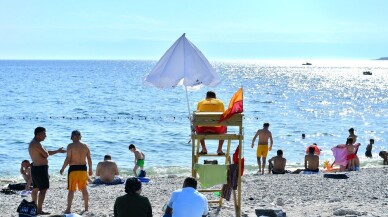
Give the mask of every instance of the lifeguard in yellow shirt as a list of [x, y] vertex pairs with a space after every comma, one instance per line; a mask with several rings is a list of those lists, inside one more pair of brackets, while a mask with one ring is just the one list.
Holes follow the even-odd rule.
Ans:
[[[206, 95], [206, 99], [201, 100], [198, 104], [197, 107], [197, 111], [202, 112], [224, 112], [224, 103], [220, 100], [216, 98], [216, 94], [212, 91], [208, 91]], [[195, 131], [199, 134], [205, 133], [220, 134], [226, 133], [227, 129], [226, 126], [215, 126], [209, 127], [205, 126], [201, 127], [202, 126], [197, 126]], [[220, 155], [224, 155], [224, 151], [223, 153], [222, 148], [224, 141], [225, 140], [219, 140], [219, 146], [218, 144], [217, 154]], [[206, 147], [205, 142], [206, 141], [202, 140], [200, 141], [202, 149], [200, 153], [201, 154], [207, 154], [207, 150]]]

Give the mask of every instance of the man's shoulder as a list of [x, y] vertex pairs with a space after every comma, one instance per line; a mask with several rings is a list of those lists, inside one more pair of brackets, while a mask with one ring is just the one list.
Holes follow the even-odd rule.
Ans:
[[107, 165], [107, 166], [110, 165], [116, 165], [116, 162], [112, 161], [100, 161], [98, 164], [102, 166]]
[[34, 147], [41, 146], [41, 143], [33, 139], [33, 140], [30, 141], [29, 146], [30, 147]]
[[182, 189], [180, 189], [173, 191], [172, 194], [178, 194], [182, 192]]
[[224, 104], [222, 100], [220, 99], [216, 99], [218, 98], [214, 99], [211, 99], [219, 103]]
[[136, 201], [149, 202], [149, 199], [146, 197], [136, 193], [134, 194], [127, 194], [117, 197], [116, 201], [117, 200], [119, 201], [123, 200], [127, 201], [127, 198], [136, 198]]

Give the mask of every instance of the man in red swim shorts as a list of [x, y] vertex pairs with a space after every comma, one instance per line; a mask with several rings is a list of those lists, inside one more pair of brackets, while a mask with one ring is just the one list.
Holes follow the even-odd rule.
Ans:
[[[224, 112], [224, 103], [220, 100], [216, 98], [216, 94], [212, 91], [208, 91], [206, 95], [206, 99], [201, 100], [198, 104], [197, 107], [197, 111], [202, 112]], [[227, 129], [225, 126], [205, 127], [197, 126], [195, 131], [199, 134], [205, 133], [220, 134], [226, 133]], [[220, 155], [224, 155], [222, 148], [224, 141], [225, 140], [219, 140], [219, 146], [218, 144], [217, 154]], [[202, 140], [200, 141], [202, 149], [200, 153], [201, 154], [207, 154], [207, 150], [206, 147], [205, 142], [206, 141]]]

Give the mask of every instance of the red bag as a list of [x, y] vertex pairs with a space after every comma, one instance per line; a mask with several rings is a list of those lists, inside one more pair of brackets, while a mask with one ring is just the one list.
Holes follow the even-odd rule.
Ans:
[[[234, 164], [238, 164], [239, 162], [239, 147], [238, 145], [233, 155], [233, 162]], [[244, 168], [244, 158], [242, 158], [241, 161], [241, 176], [243, 176]]]

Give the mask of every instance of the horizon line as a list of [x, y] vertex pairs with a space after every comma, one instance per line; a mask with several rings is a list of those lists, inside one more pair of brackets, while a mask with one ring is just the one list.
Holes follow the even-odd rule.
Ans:
[[[286, 60], [293, 61], [313, 61], [311, 60], [319, 61], [326, 60], [324, 61], [343, 60], [373, 60], [382, 61], [386, 60], [387, 57], [373, 58], [368, 59], [366, 58], [349, 58], [344, 57], [340, 58], [266, 58], [248, 59], [250, 58], [242, 59], [234, 59], [230, 58], [220, 59], [214, 59], [206, 58], [210, 61], [288, 61]], [[39, 58], [13, 58], [5, 59], [0, 58], [0, 61], [157, 61], [161, 58], [155, 59], [140, 59], [130, 58], [126, 59], [122, 58], [78, 58], [80, 59], [74, 58]]]

